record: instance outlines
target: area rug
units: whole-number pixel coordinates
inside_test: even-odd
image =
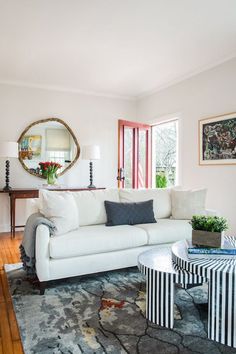
[[[6,271],[25,354],[75,354],[79,353],[92,354],[96,353],[101,354],[107,353],[118,354],[124,353],[135,354],[173,354],[202,353],[207,354],[236,353],[235,349],[227,347],[207,339],[207,289],[205,285],[187,290],[176,288],[175,322],[174,329],[170,330],[150,323],[145,318],[145,279],[136,268],[132,268],[86,276],[60,281],[52,282],[43,296],[39,296],[39,290],[28,281],[20,264],[16,265],[6,265]]]

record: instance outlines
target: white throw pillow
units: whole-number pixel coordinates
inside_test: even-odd
[[[206,213],[205,208],[206,195],[207,191],[206,189],[192,190],[180,190],[172,189],[171,193],[172,209],[172,218],[176,219],[180,219],[189,220],[191,219],[193,215],[203,215]]]
[[[94,225],[99,224],[105,224],[107,221],[107,219],[104,202],[106,200],[116,202],[120,201],[119,197],[119,193],[118,189],[103,189],[105,190],[100,190],[82,191],[72,192],[75,199],[78,211],[79,216],[79,220],[80,226]]]
[[[41,190],[39,195],[40,201],[40,206],[41,206],[40,210],[43,215],[54,223],[56,228],[55,235],[59,235],[64,234],[79,228],[79,218],[77,206],[75,200],[73,196],[70,192],[61,192]]]
[[[157,188],[153,189],[149,188],[150,189],[120,189],[119,191],[120,197],[120,201],[123,202],[139,202],[146,201],[152,199],[153,201],[153,209],[156,220],[159,219],[165,218],[169,218],[171,215],[171,188]]]

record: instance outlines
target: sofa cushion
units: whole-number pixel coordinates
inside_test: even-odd
[[[191,190],[178,190],[172,189],[171,193],[172,207],[172,217],[175,219],[191,219],[193,215],[205,215],[205,206],[207,189]]]
[[[80,222],[80,226],[93,225],[100,224],[104,224],[107,222],[107,218],[104,203],[105,200],[116,202],[120,202],[118,189],[105,189],[103,190],[81,191],[75,192],[71,192],[75,199],[78,209],[79,216]]]
[[[179,240],[191,238],[192,232],[192,228],[190,224],[189,225],[189,220],[181,220],[165,219],[161,219],[155,224],[145,224],[135,225],[135,227],[140,228],[146,231],[148,235],[148,244],[153,245],[153,244],[172,243]]]
[[[120,203],[108,201],[105,201],[105,207],[107,215],[107,221],[106,226],[125,225],[132,225],[144,223],[157,223],[154,217],[153,208],[153,199],[148,201],[132,203]]]
[[[147,234],[145,230],[128,225],[116,226],[109,228],[104,225],[95,225],[91,226],[87,226],[81,227],[77,230],[63,235],[50,238],[50,258],[66,258],[101,253],[122,250],[142,246],[147,244]]]
[[[79,226],[79,219],[78,212],[75,200],[72,194],[68,192],[59,193],[55,191],[40,190],[39,196],[41,205],[41,212],[43,215],[54,223],[56,229],[55,231],[55,235],[59,235],[64,234],[70,231],[76,230]]]
[[[137,202],[146,201],[152,199],[153,201],[153,205],[154,215],[156,219],[156,220],[160,218],[169,218],[171,215],[171,189],[169,188],[165,188],[161,189],[141,189],[137,190],[133,189],[120,189],[119,194],[120,192],[120,201],[123,202]]]

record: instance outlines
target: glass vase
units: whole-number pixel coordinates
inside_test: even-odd
[[[52,185],[56,184],[57,177],[55,172],[51,172],[47,174],[47,183],[48,185]]]

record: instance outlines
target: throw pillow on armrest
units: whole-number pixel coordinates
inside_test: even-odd
[[[206,197],[207,189],[189,190],[184,190],[172,189],[171,193],[172,213],[172,219],[181,219],[190,220],[193,215],[203,215],[206,213],[205,208]]]
[[[156,220],[154,216],[153,207],[153,199],[148,201],[132,203],[123,203],[107,201],[104,202],[107,216],[107,221],[106,226],[125,225],[131,225],[149,223],[156,223]]]
[[[47,218],[53,222],[56,229],[54,234],[59,235],[64,234],[79,228],[79,219],[77,206],[75,200],[73,196],[70,192],[61,192],[53,191],[41,190],[39,195],[41,208],[40,212]]]

